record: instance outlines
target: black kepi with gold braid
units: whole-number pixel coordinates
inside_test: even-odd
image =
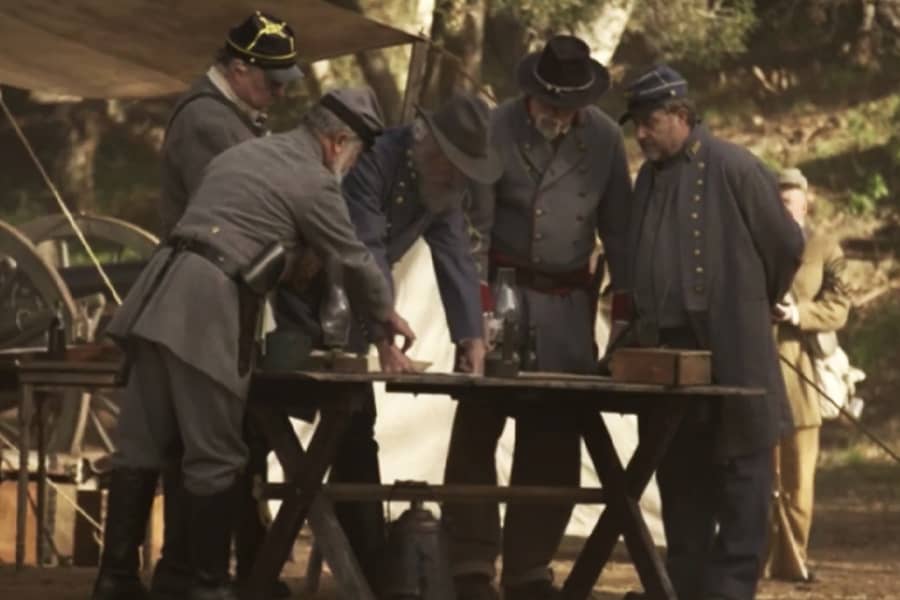
[[[287,83],[301,78],[302,74],[296,63],[297,54],[293,30],[286,22],[269,14],[257,11],[241,23],[230,30],[226,40],[225,49],[227,53],[263,69],[268,77],[278,82]]]

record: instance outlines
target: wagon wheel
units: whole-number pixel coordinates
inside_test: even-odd
[[[81,336],[90,342],[103,320],[111,316],[115,306],[112,293],[99,272],[93,265],[65,215],[51,215],[38,218],[25,224],[20,228],[37,247],[42,256],[55,266],[74,298],[86,323],[86,330]],[[116,218],[80,213],[73,218],[103,266],[103,271],[120,297],[124,297],[159,243],[158,239],[151,233],[135,225]]]
[[[106,310],[102,316],[108,317],[114,308],[108,290],[84,252],[68,219],[64,215],[58,214],[37,218],[21,226],[21,230],[36,246],[40,254],[53,264],[75,298],[80,313],[86,315],[90,313],[89,305],[96,296],[104,295]],[[75,215],[75,222],[101,262],[106,273],[121,296],[125,294],[158,244],[158,239],[151,233],[129,222],[112,217],[82,213]],[[114,427],[118,416],[118,393],[96,392],[90,395],[83,394],[79,403],[70,397],[61,403],[59,413],[55,415],[49,447],[70,454],[78,454],[87,449],[112,450],[111,431]],[[85,338],[91,340],[98,321],[93,321]]]
[[[149,232],[129,222],[106,216],[83,214],[75,215],[75,221],[85,236],[92,244],[100,243],[103,263],[115,263],[144,260],[150,256],[158,244],[158,238]],[[80,248],[68,219],[63,215],[50,215],[33,220],[21,226],[21,230],[43,252],[54,246],[59,260],[55,266],[62,267],[70,266],[70,251],[74,248]]]
[[[24,235],[8,224],[0,221],[0,348],[44,346],[46,342],[46,331],[57,307],[61,309],[66,323],[73,324],[77,315],[76,305],[66,285],[53,266],[41,257],[35,245]]]
[[[158,239],[151,233],[129,222],[112,217],[82,213],[75,215],[75,222],[97,255],[118,293],[123,297],[158,244]],[[102,293],[106,300],[105,316],[109,316],[114,307],[107,289],[94,268],[88,261],[68,219],[62,214],[39,217],[23,225],[21,229],[56,268],[85,314],[89,312],[87,305],[91,298]],[[111,432],[118,417],[118,399],[116,393],[97,392],[82,396],[82,402],[64,401],[52,432],[51,447],[56,446],[59,451],[75,454],[85,449],[98,448],[108,451],[112,450]],[[86,339],[93,339],[94,322]]]

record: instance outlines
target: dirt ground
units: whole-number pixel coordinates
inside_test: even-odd
[[[855,461],[826,456],[817,481],[817,500],[811,546],[811,563],[818,581],[810,586],[763,580],[758,593],[758,599],[815,600],[853,600],[900,599],[900,467],[871,459]],[[30,569],[18,574],[10,565],[0,565],[0,598],[22,600],[87,600],[94,572],[90,569],[57,568],[51,569]],[[598,582],[593,598],[600,600],[618,599],[626,591],[639,588],[638,580],[624,552],[617,552]],[[297,544],[294,562],[289,565],[286,574],[297,598],[317,598],[323,600],[337,598],[328,573],[323,576],[321,590],[314,596],[303,592],[308,539],[304,537]],[[557,558],[556,570],[561,577],[567,572],[580,546],[580,540],[567,538]]]

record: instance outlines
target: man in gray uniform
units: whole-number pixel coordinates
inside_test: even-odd
[[[499,178],[502,166],[488,139],[490,110],[485,102],[473,96],[460,94],[451,98],[433,113],[420,111],[414,123],[391,129],[380,135],[371,150],[364,153],[341,185],[352,220],[361,241],[370,249],[386,278],[392,279],[391,268],[421,236],[429,246],[452,341],[457,345],[460,371],[482,373],[485,350],[482,332],[482,311],[477,268],[471,252],[462,201],[467,189],[467,177],[487,185]],[[377,443],[374,438],[375,411],[374,394],[368,394],[367,410],[357,413],[344,437],[331,471],[331,481],[380,483]],[[376,575],[383,546],[384,518],[381,502],[349,502],[336,504],[337,515],[370,582],[377,584]],[[322,290],[320,286],[302,295],[281,293],[278,305],[278,327],[299,327],[320,344],[321,329],[315,322]],[[387,372],[413,371],[411,362],[390,340],[382,339],[376,343],[382,369]],[[354,351],[367,352],[369,343],[361,332],[355,332]]]
[[[208,164],[213,158],[233,145],[268,133],[265,127],[266,111],[284,92],[286,85],[301,78],[301,73],[296,64],[296,51],[294,35],[289,25],[276,17],[258,11],[231,29],[213,64],[178,101],[170,118],[161,152],[162,180],[159,210],[162,238],[166,238],[182,215]],[[186,540],[187,516],[181,508],[181,467],[175,462],[164,474],[164,541],[161,556],[154,571],[152,586],[154,594],[161,598],[180,598],[189,577]],[[248,428],[247,440],[252,450],[241,514],[235,535],[238,579],[246,577],[265,530],[256,500],[252,496],[250,477],[265,469],[265,448],[258,435]],[[290,591],[279,581],[276,596],[286,597]]]
[[[245,403],[253,364],[253,336],[262,294],[281,274],[264,268],[262,278],[248,276],[248,266],[259,264],[276,242],[311,250],[343,267],[350,297],[391,335],[413,336],[405,322],[392,310],[389,285],[369,252],[355,236],[337,181],[355,162],[362,145],[356,132],[360,123],[370,119],[372,95],[369,91],[344,90],[332,93],[343,109],[341,117],[319,104],[310,111],[296,130],[240,144],[214,159],[165,247],[156,253],[109,325],[108,332],[123,345],[132,364],[124,397],[111,482],[102,562],[94,594],[95,600],[147,597],[137,576],[138,548],[144,535],[158,471],[177,456],[182,468],[189,528],[188,541],[193,580],[185,598],[230,600],[235,597],[228,583],[229,548],[235,508],[235,482],[246,461],[248,452],[241,434]]]
[[[296,63],[296,51],[293,31],[288,24],[273,16],[257,11],[240,24],[231,29],[213,64],[178,101],[169,120],[162,149],[162,191],[159,207],[162,238],[166,237],[181,217],[210,160],[235,144],[266,134],[266,111],[276,100],[284,95],[286,85],[301,78],[302,74]]]
[[[579,38],[557,35],[538,53],[530,54],[520,64],[517,77],[524,96],[503,103],[492,113],[493,141],[506,169],[496,185],[477,187],[471,218],[480,233],[483,275],[492,281],[498,267],[514,267],[523,311],[520,331],[535,328],[538,370],[586,373],[596,370],[593,329],[597,290],[588,265],[599,233],[602,239],[615,288],[619,283],[631,190],[622,137],[614,122],[591,104],[609,87],[607,69],[590,58],[587,46]],[[512,484],[575,486],[580,481],[580,436],[571,414],[547,396],[536,398],[516,398],[516,447],[511,479]],[[503,597],[509,600],[553,598],[549,564],[563,535],[572,506],[508,505],[503,536]],[[500,520],[496,504],[446,504],[444,518],[451,541],[451,558],[460,600],[498,598],[491,584],[501,539]],[[445,475],[446,483],[494,484],[496,480],[495,450],[508,413],[481,402],[461,400],[455,417]]]
[[[634,291],[636,319],[631,327],[638,345],[711,350],[714,382],[766,389],[764,397],[697,401],[696,407],[685,417],[657,471],[667,545],[667,569],[679,599],[752,600],[764,553],[773,473],[772,453],[775,443],[790,426],[791,418],[772,333],[772,311],[790,286],[803,251],[803,234],[781,204],[774,176],[747,150],[714,137],[696,116],[686,81],[674,70],[662,64],[637,77],[627,88],[628,113],[622,118],[634,120],[636,138],[647,160],[639,171],[628,239],[628,282]],[[640,435],[653,435],[648,422],[640,421]]]

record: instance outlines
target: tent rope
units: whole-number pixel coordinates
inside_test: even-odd
[[[87,253],[93,265],[97,270],[116,304],[121,306],[122,300],[77,223],[73,215],[63,200],[58,190],[41,163],[34,150],[6,103],[0,90],[0,106],[42,177],[80,242]]]

